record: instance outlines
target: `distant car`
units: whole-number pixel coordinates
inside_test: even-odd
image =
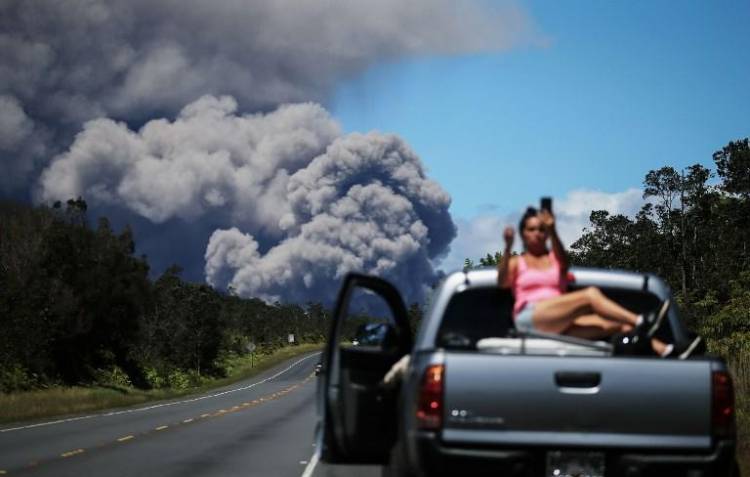
[[[351,274],[345,278],[332,322],[330,338],[322,360],[327,372],[318,384],[319,413],[318,438],[323,463],[369,463],[385,465],[384,475],[402,477],[423,476],[578,475],[601,476],[738,476],[735,455],[736,436],[732,380],[723,359],[703,355],[701,347],[691,347],[676,358],[616,355],[610,343],[583,340],[567,336],[517,332],[512,321],[513,296],[497,286],[497,270],[484,269],[450,274],[436,290],[414,342],[402,298],[390,283],[375,277]],[[656,275],[604,270],[573,268],[569,273],[570,289],[596,286],[609,297],[639,314],[672,297],[668,286]],[[381,296],[390,307],[394,322],[386,333],[394,338],[379,346],[340,347],[341,324],[355,288],[362,288]],[[678,343],[698,342],[683,325],[675,305],[656,334],[663,341]],[[407,354],[410,358],[400,385],[388,387],[382,377]]]

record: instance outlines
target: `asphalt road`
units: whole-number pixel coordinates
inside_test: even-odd
[[[249,380],[203,395],[139,407],[40,423],[0,427],[0,475],[49,476],[195,476],[342,477],[348,475],[363,477],[380,476],[380,468],[370,466],[326,466],[316,461],[314,439],[316,379],[312,371],[319,358],[317,353],[293,359]]]

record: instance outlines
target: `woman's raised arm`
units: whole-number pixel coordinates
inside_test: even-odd
[[[506,227],[503,234],[505,245],[504,252],[500,261],[498,264],[498,285],[502,288],[510,288],[512,279],[512,274],[513,272],[511,264],[512,260],[511,251],[514,238],[514,231],[512,227]]]
[[[539,214],[540,220],[547,231],[551,241],[552,246],[552,250],[560,265],[561,273],[567,273],[569,266],[569,262],[566,251],[557,233],[555,225],[555,219],[552,213],[547,210],[542,210]]]

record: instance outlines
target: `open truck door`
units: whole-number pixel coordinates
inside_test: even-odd
[[[394,286],[382,279],[365,275],[350,273],[345,278],[337,300],[322,364],[323,373],[318,390],[320,420],[318,428],[321,460],[332,463],[360,463],[383,464],[387,462],[389,451],[397,435],[396,394],[383,387],[383,378],[392,365],[411,350],[413,341],[403,300]]]

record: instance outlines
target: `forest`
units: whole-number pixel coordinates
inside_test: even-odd
[[[262,352],[285,345],[289,334],[294,334],[297,342],[324,342],[331,312],[321,303],[292,304],[268,303],[256,298],[243,298],[182,279],[177,265],[152,278],[147,258],[135,256],[135,239],[129,227],[116,234],[105,217],[89,224],[86,201],[79,198],[47,206],[32,206],[10,201],[0,202],[0,391],[5,393],[59,385],[118,384],[145,388],[187,386],[201,376],[220,376],[226,371],[221,363],[228,357],[246,354],[253,344]],[[634,218],[594,209],[590,216],[590,225],[569,249],[572,263],[579,265],[655,272],[670,283],[689,326],[707,339],[709,350],[727,357],[741,383],[747,383],[750,364],[750,152],[748,138],[732,142],[713,154],[714,171],[698,164],[679,170],[669,166],[647,172],[643,181],[644,205]],[[419,303],[408,307],[413,328],[423,312]],[[493,265],[499,254],[486,254],[476,266]],[[475,266],[469,258],[466,267]]]
[[[613,215],[604,210],[593,210],[590,215],[590,226],[584,229],[582,236],[569,247],[569,257],[573,265],[652,272],[665,279],[671,286],[688,326],[708,340],[710,350],[735,361],[740,360],[750,366],[750,356],[750,151],[749,138],[728,143],[712,155],[715,171],[696,163],[679,171],[669,165],[647,172],[643,181],[644,204],[636,216]],[[500,256],[497,252],[474,261],[466,258],[465,267],[495,265]]]
[[[50,206],[32,206],[8,201],[0,202],[0,365],[0,390],[5,393],[61,385],[124,385],[147,389],[164,387],[185,388],[197,383],[202,375],[221,377],[225,372],[221,362],[230,356],[247,354],[254,344],[257,352],[269,352],[288,343],[288,334],[295,334],[295,343],[322,342],[327,329],[328,311],[319,303],[295,304],[267,303],[259,299],[243,299],[230,293],[221,293],[205,284],[191,283],[181,279],[178,265],[171,267],[156,279],[150,279],[147,257],[136,257],[133,232],[128,227],[116,234],[105,217],[94,226],[88,223],[86,202],[80,198]]]

